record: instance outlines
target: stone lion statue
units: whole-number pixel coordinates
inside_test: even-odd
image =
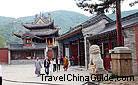
[[[91,47],[90,45],[89,52],[90,56],[89,67],[88,69],[93,73],[99,73],[99,71],[104,70],[103,61],[101,58],[101,54],[99,53],[101,53],[100,48],[98,45],[92,45]]]

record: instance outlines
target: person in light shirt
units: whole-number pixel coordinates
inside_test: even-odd
[[[57,72],[59,70],[60,72],[60,62],[61,58],[59,56],[57,59]]]
[[[49,75],[52,76],[53,70],[53,60],[51,58],[50,62],[49,71]]]
[[[0,64],[0,85],[2,85],[2,66]]]
[[[40,76],[41,68],[42,68],[41,61],[40,62],[39,57],[37,57],[35,63],[35,73],[37,76],[38,78]]]
[[[53,58],[53,72],[57,71],[56,70],[56,60],[57,59]]]

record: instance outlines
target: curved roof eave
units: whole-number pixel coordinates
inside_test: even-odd
[[[53,22],[51,22],[47,24],[23,24],[24,27],[28,29],[41,28],[45,28],[51,25],[53,25]]]

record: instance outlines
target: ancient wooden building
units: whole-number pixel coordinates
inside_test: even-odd
[[[89,30],[90,30],[91,29],[91,34],[90,32],[91,36],[87,36],[86,44],[87,42],[89,45],[86,49],[86,51],[87,53],[89,49],[88,49],[90,45],[97,44],[98,45],[101,47],[101,51],[103,51],[101,53],[104,60],[104,57],[109,53],[109,49],[110,50],[117,46],[116,28],[116,21],[112,21],[110,22],[105,24],[104,28],[101,30],[100,29],[102,28],[99,28],[104,26],[100,26],[103,24],[98,25],[96,29],[100,30],[99,32],[95,33],[96,32],[93,32],[97,30],[93,30],[90,27]],[[134,74],[138,74],[138,64],[137,60],[138,60],[137,44],[138,44],[137,40],[138,40],[137,36],[138,30],[137,32],[138,24],[138,13],[137,13],[130,15],[122,18],[121,20],[123,33],[122,39],[123,37],[123,42],[124,46],[129,47],[132,51],[132,61],[133,67],[132,65],[133,73]],[[83,30],[82,28],[82,32],[86,32],[86,34],[87,34],[88,29],[89,28],[84,28]],[[85,54],[87,54],[86,57],[89,57],[88,53]],[[104,62],[106,62],[105,60]]]
[[[35,18],[34,22],[30,23],[26,23],[22,25],[27,29],[29,30],[25,32],[14,33],[14,35],[20,38],[21,40],[22,38],[22,43],[20,44],[14,43],[16,44],[11,44],[9,45],[10,55],[10,59],[13,60],[25,60],[23,59],[27,60],[32,59],[38,57],[42,59],[43,58],[46,56],[46,50],[48,50],[47,55],[50,59],[51,58],[55,55],[58,55],[53,53],[55,52],[52,51],[57,51],[56,41],[55,41],[58,36],[59,36],[58,31],[59,31],[58,27],[54,25],[54,20],[51,19],[50,14],[46,18],[42,13],[41,15],[37,15]]]
[[[59,44],[59,54],[63,56],[68,56],[70,59],[72,56],[75,57],[75,61],[73,61],[79,65],[83,66],[88,64],[88,61],[86,56],[88,53],[88,51],[84,49],[88,48],[88,45],[90,44],[86,43],[86,39],[87,35],[91,35],[92,34],[91,31],[98,30],[95,33],[99,32],[101,30],[105,27],[105,23],[111,22],[112,20],[108,18],[108,17],[104,15],[99,15],[101,16],[97,16],[90,19],[83,23],[82,23],[79,25],[72,28],[66,33],[62,35],[58,38]],[[84,27],[85,29],[89,29],[90,30],[86,30],[88,31],[86,32],[83,31]],[[98,29],[96,29],[100,26],[102,28]],[[96,28],[96,24],[98,24],[97,26]]]
[[[85,56],[84,51],[84,47],[83,36],[81,32],[81,25],[79,25],[75,27],[71,29],[71,30],[64,34],[57,38],[59,39],[57,39],[59,43],[59,55],[63,57],[64,56],[66,56],[71,60],[73,56],[73,58],[74,65],[79,65],[84,66],[85,64],[84,58],[85,60],[84,54]]]
[[[110,50],[117,46],[116,27],[116,21],[111,20],[110,18],[103,14],[100,14],[100,15],[93,17],[77,26],[72,29],[66,33],[60,36],[59,39],[59,54],[65,56],[65,55],[72,56],[72,54],[71,54],[73,50],[77,50],[76,53],[81,53],[84,52],[83,55],[83,57],[78,57],[81,58],[82,58],[82,60],[81,62],[85,63],[86,68],[88,67],[89,59],[89,49],[90,45],[96,44],[100,46],[101,50],[101,53],[103,60],[105,56],[108,55]],[[138,13],[134,13],[134,14],[124,17],[121,19],[123,34],[123,42],[124,46],[129,47],[132,51],[132,61],[133,67],[132,65],[133,72],[134,74],[138,74],[138,36]],[[70,43],[74,41],[76,41],[76,47],[71,46]],[[78,41],[81,41],[82,43],[79,47],[79,45]],[[71,49],[72,47],[74,48],[72,49]],[[76,54],[78,55],[80,54]],[[104,62],[106,62],[105,60]]]

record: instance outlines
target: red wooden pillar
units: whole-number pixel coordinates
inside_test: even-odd
[[[62,57],[66,56],[65,55],[65,44],[63,42],[63,48]]]
[[[78,48],[77,47],[78,51],[78,65],[80,65],[80,50],[79,43],[80,45],[80,40],[78,38],[77,42]]]
[[[120,0],[116,0],[116,24],[117,38],[117,46],[123,46],[122,32],[121,18],[121,8],[120,3],[121,1]]]
[[[109,34],[109,50],[112,49],[112,38],[111,38],[112,36],[110,36],[110,34]],[[112,34],[111,34],[112,35]]]

